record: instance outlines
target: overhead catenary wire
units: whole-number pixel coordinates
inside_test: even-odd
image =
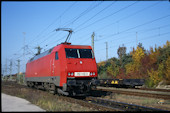
[[[50,40],[53,35],[54,37],[54,34],[52,35],[53,32],[51,32],[47,35],[49,36],[45,36],[43,41],[42,38],[39,43],[39,44],[43,45],[42,44],[46,43],[46,42],[49,38],[50,36]],[[48,45],[49,48],[49,45],[53,44],[62,40],[64,38],[58,38],[58,36],[56,42],[52,41],[54,42],[51,41],[44,46],[47,47],[46,45]],[[137,14],[139,13],[134,14],[136,13],[133,13],[127,16],[125,16],[125,17],[120,19],[115,22],[115,23],[119,21],[119,22],[125,19],[126,19],[126,17],[128,18]],[[92,19],[87,19],[86,21],[83,22],[88,22],[88,20],[90,20],[89,21],[93,19],[97,13],[95,13],[94,16],[93,16],[91,17]],[[129,31],[133,30],[131,29],[125,32],[121,33],[122,35],[124,33],[125,34]],[[77,20],[81,18],[82,16],[83,18],[83,15],[75,21],[73,23],[77,22]],[[81,42],[82,40],[84,44],[85,43],[84,39],[83,41],[82,38],[80,38],[81,40]],[[140,12],[145,11],[143,7],[143,11],[142,9],[138,11],[142,11]],[[96,42],[100,42],[100,39],[99,39],[97,40],[96,41]],[[79,24],[78,27],[76,27],[76,29],[80,30],[78,28],[79,28]],[[106,27],[109,27],[109,25],[112,25],[110,24],[107,26],[106,24]],[[109,34],[115,36],[117,35],[111,34]],[[102,37],[101,40],[104,40]],[[139,28],[137,27],[133,29]],[[98,30],[102,30],[104,29],[100,29]],[[91,39],[89,37],[86,38]],[[19,51],[23,49],[21,47],[21,49]],[[92,32],[88,33],[91,34],[91,33]],[[156,2],[155,5],[157,4]],[[157,29],[159,28],[154,28]],[[76,19],[75,17],[74,19]],[[72,24],[71,22],[70,24]],[[146,25],[148,25],[147,23]],[[84,28],[83,30],[85,30]],[[162,35],[161,33],[160,35]],[[65,37],[64,35],[63,37]],[[37,38],[36,40],[38,40]],[[153,5],[154,7],[154,4]],[[149,9],[149,6],[148,7]],[[61,20],[61,17],[60,18]],[[12,55],[11,56],[12,58]]]
[[[68,9],[71,9],[75,4],[76,3],[78,2],[76,1],[73,3],[65,10],[64,11],[61,15],[57,18],[49,25],[38,34],[33,40],[26,44],[26,45],[31,44],[32,44],[37,41],[38,39],[39,36],[40,38],[40,34],[41,36],[43,32],[44,32],[51,26],[62,16],[68,11],[70,10]],[[20,51],[23,47],[19,49],[16,53],[18,53],[18,51]],[[53,32],[50,32],[46,35],[48,35]],[[12,55],[11,57],[13,57]],[[36,40],[36,41],[35,41],[35,40]]]
[[[59,16],[56,20],[55,18],[55,22],[54,20],[49,26],[46,27],[48,28],[46,28],[41,32],[37,35],[37,37],[33,39],[33,40],[27,44],[27,45],[30,44],[34,44],[32,43],[31,42],[35,42],[39,39],[37,38],[51,26],[53,25],[51,24],[54,24],[57,20],[58,18],[59,20],[59,17],[63,16],[66,12],[68,10],[76,3],[76,1],[72,4],[71,5],[71,6],[66,9],[61,15],[62,16]],[[54,31],[52,31],[47,34],[48,35],[52,33]],[[47,38],[42,42],[41,43],[45,42],[45,41]],[[22,55],[18,58],[20,58],[24,55]],[[14,57],[12,56],[11,56],[12,58]],[[22,48],[19,50],[20,51]],[[50,36],[51,36],[52,35],[50,35]],[[35,40],[36,40],[36,41],[35,41]]]
[[[90,7],[92,6],[89,7],[79,15],[76,17],[75,18],[71,23],[70,21],[70,24],[74,23],[74,22],[84,15],[88,13],[94,9],[95,8],[99,6],[102,2],[103,1],[100,2],[96,5],[91,8]],[[57,40],[57,42],[61,40],[63,38],[61,38]],[[68,24],[64,26],[64,27],[68,26]],[[48,45],[50,44],[45,44]],[[44,41],[43,40],[43,42],[44,42]]]
[[[113,2],[112,3],[108,5],[100,11],[87,20],[78,26],[77,26],[75,30],[79,28],[79,27],[83,25],[89,21],[102,12],[110,7],[114,4],[115,4],[115,1]]]
[[[170,32],[164,32],[166,33],[158,34],[146,37],[145,38],[139,39],[139,41],[144,40],[145,40],[157,37],[160,38],[162,37],[160,36],[164,36],[170,34]],[[134,41],[130,41],[122,44],[127,44],[136,42],[136,40],[132,40]],[[119,44],[112,46],[108,47],[111,48],[119,46]],[[96,52],[103,50],[105,50],[105,48],[101,49],[96,50]]]
[[[97,7],[104,2],[102,1],[99,2],[99,3],[91,8],[90,7],[92,6],[89,7],[84,11],[76,17],[72,20],[74,21],[69,22],[68,24],[63,26],[64,27],[68,26],[67,27],[71,24],[72,24],[80,18],[91,11]]]
[[[70,5],[67,9],[63,11],[63,13],[59,16],[49,25],[39,33],[36,38],[35,38],[29,43],[34,42],[36,42],[33,40],[37,39],[38,41],[37,37],[40,37],[38,36],[42,35],[42,33],[44,33],[48,28],[49,30],[49,26],[50,28],[59,18],[60,20],[60,16],[61,18],[68,10],[69,12],[69,8],[70,9],[74,6],[77,1],[76,1]],[[52,33],[51,31],[50,33]]]
[[[160,17],[156,19],[146,22],[142,24],[138,25],[134,27],[129,28],[123,31],[119,32],[119,34],[123,33],[124,33],[130,30],[143,26],[154,22],[165,18],[169,17],[170,15],[165,15],[167,16]],[[107,38],[113,38],[110,36],[114,36],[119,35],[116,33],[112,34],[111,34],[104,38],[103,38],[99,40],[103,40]]]
[[[167,27],[170,27],[170,24],[167,25],[164,25],[164,26],[159,26],[159,27],[150,28],[150,29],[137,30],[138,33],[142,33],[142,32],[149,32],[154,30],[156,30],[161,28],[167,28]],[[114,38],[113,40],[110,40],[110,41],[113,41],[114,40],[114,41],[121,38],[120,37],[119,38]],[[128,32],[128,35],[130,33],[132,34],[133,33],[133,34],[137,32],[135,32],[133,31],[133,32]],[[96,43],[98,43],[101,39],[96,40]],[[128,37],[127,35],[126,37]],[[101,35],[104,36],[104,35]],[[127,33],[126,34],[127,34]],[[107,35],[106,36],[107,36]],[[103,39],[103,38],[102,38]]]
[[[105,28],[114,24],[116,24],[116,23],[121,21],[125,19],[129,19],[128,18],[140,13],[147,10],[148,9],[153,7],[154,6],[155,6],[160,3],[160,2],[161,1],[157,2],[149,6],[139,10],[135,12],[124,17],[118,20],[116,20],[116,21],[105,26],[103,27]],[[96,29],[98,30],[102,30],[103,26],[102,28]]]
[[[91,24],[87,25],[89,26],[83,27],[82,29],[75,31],[77,32],[82,30],[88,27],[89,27],[94,24],[104,19],[106,19],[106,18],[111,16],[127,8],[128,8],[133,5],[137,3],[136,1],[135,3],[133,3],[123,8],[122,8],[119,10],[113,13],[102,18],[96,21]],[[101,29],[105,28],[103,27],[101,28],[99,29]],[[86,41],[88,39],[87,37]],[[91,33],[86,33],[89,34]],[[81,39],[80,37],[79,39]],[[85,42],[84,40],[83,42]],[[109,23],[109,25],[110,25],[110,24]]]
[[[68,35],[64,35],[64,36],[48,44],[48,46],[52,44],[56,43],[55,45],[57,45],[57,43],[56,42],[61,41],[63,39],[65,39],[63,38],[67,36]],[[42,46],[45,47],[47,46]],[[51,48],[50,46],[49,48]]]
[[[82,16],[84,15],[82,14],[88,13],[86,11],[90,12],[89,11],[91,10],[88,9],[86,10],[85,11],[81,13],[81,15],[79,15],[76,19],[71,22],[73,23],[74,22]],[[50,27],[54,22],[50,24],[47,28],[42,31],[44,31]],[[93,9],[102,3],[100,1],[100,3],[96,5],[96,6],[91,9]],[[75,4],[73,4],[68,8],[70,8]],[[65,12],[63,14],[67,11],[65,9]],[[47,40],[49,38],[44,39]],[[42,43],[45,41],[41,42]],[[49,35],[50,33],[51,33],[50,31]],[[61,17],[61,16],[60,15],[60,17]],[[58,18],[59,18],[59,17],[58,16]],[[38,34],[38,36],[39,36],[39,35]],[[50,36],[51,36],[52,35],[50,35]]]
[[[52,33],[54,34],[52,34],[46,38],[46,39],[39,43],[39,45],[48,40],[50,40],[48,39],[55,35],[57,34],[54,32]]]
[[[93,9],[100,5],[102,2],[99,3],[93,7],[91,8],[91,6],[89,7],[79,15],[76,17],[75,18],[71,23],[70,21],[70,24],[74,22],[84,15],[91,11],[92,11],[92,8]],[[40,44],[44,42],[48,39],[50,38],[48,36],[45,40],[40,43]],[[59,38],[58,42],[60,40]],[[50,44],[45,44],[48,45]],[[65,26],[67,26],[66,24]],[[92,5],[93,5],[93,4],[92,3]],[[53,30],[53,32],[54,32],[54,31]],[[61,33],[60,32],[60,34],[61,34]],[[53,35],[52,34],[52,36],[53,36]],[[43,45],[43,47],[44,47],[44,46]]]
[[[36,38],[40,36],[41,34],[42,36],[42,33],[46,31],[51,25],[52,27],[52,23],[53,25],[57,20],[58,18],[59,20],[59,17],[56,19],[48,26],[42,31],[37,35],[37,37],[33,39],[30,43],[27,44],[28,46],[28,44],[33,44],[35,42],[38,42],[36,41],[40,39]],[[75,1],[74,3],[69,6],[71,7],[69,7],[62,13],[60,17],[64,15],[66,12],[67,11],[77,2]],[[48,35],[53,36],[49,34],[53,33],[54,32],[52,31],[47,34],[47,35],[48,37],[43,41],[41,43],[45,42],[49,37],[49,36]],[[22,48],[19,50],[20,51]],[[55,34],[53,34],[53,35],[54,35]],[[32,43],[31,42],[34,42]],[[21,56],[22,56],[22,55],[21,54]]]
[[[141,13],[139,12],[145,11],[150,8],[151,8],[156,5],[160,3],[160,2],[161,1],[157,2],[149,6],[139,10],[133,13],[118,20],[114,21],[114,22],[109,24],[105,26],[103,26],[100,28],[94,31],[104,30],[102,29],[105,28],[105,29],[110,26],[116,23],[128,18],[135,15]],[[87,42],[85,41],[89,38],[86,38],[86,39],[81,42]],[[92,32],[85,34],[85,36],[91,33]],[[81,39],[80,37],[79,39]]]
[[[114,15],[115,14],[128,8],[136,4],[137,3],[139,2],[137,1],[135,1],[135,2],[129,5],[122,8],[117,11],[110,14],[98,20],[97,20],[94,22],[76,31],[75,32],[81,31],[82,30],[86,28],[91,26],[92,25],[96,23],[109,17]]]
[[[76,20],[71,21],[73,22],[68,22],[71,24],[72,23],[82,16],[83,13],[87,13],[92,10],[90,9],[91,5],[90,6],[90,7],[89,7],[84,11],[77,17],[76,16]],[[99,5],[98,3],[95,7],[92,7],[92,9]],[[45,40],[49,39],[49,38],[48,36]],[[55,30],[51,31],[54,32],[55,32]],[[61,20],[61,15],[60,18]],[[65,25],[66,26],[69,24]],[[45,42],[44,40],[43,42]],[[46,45],[48,45],[47,43]],[[61,33],[60,32],[60,34],[61,34]],[[41,44],[41,43],[40,42],[40,44]]]

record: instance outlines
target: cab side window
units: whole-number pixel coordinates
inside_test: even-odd
[[[56,60],[60,59],[58,57],[58,52],[56,52],[55,57]]]

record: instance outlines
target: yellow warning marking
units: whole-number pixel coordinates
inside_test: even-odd
[[[113,82],[112,80],[111,84],[115,84],[114,80]]]
[[[118,81],[115,81],[115,84],[118,84]]]

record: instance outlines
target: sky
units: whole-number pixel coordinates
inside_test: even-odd
[[[94,41],[94,50],[96,62],[105,61],[106,59],[106,41],[108,48],[108,58],[117,57],[118,59],[117,50],[120,46],[124,45],[127,49],[126,53],[129,53],[133,47],[136,48],[138,43],[142,43],[143,47],[147,50],[151,48],[149,47],[162,46],[167,43],[165,42],[170,40],[170,2],[167,0],[162,1],[157,1],[49,1],[51,2],[43,1],[22,1],[24,2],[17,1],[16,2],[10,1],[2,1],[1,4],[1,73],[5,74],[10,74],[10,63],[12,68],[11,73],[14,74],[18,72],[17,60],[21,60],[20,63],[20,72],[25,72],[26,62],[35,55],[37,51],[36,47],[39,46],[42,48],[41,53],[65,41],[68,34],[68,32],[64,31],[55,31],[55,29],[60,28],[71,28],[73,32],[69,41],[74,45],[91,45],[91,35],[95,32]],[[7,72],[5,71],[7,66]]]

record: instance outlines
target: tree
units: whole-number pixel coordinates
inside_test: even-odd
[[[145,54],[142,48],[138,47],[137,48],[135,52],[132,56],[133,59],[135,63],[140,64],[141,63],[141,59],[144,58]]]
[[[120,45],[117,51],[117,53],[120,59],[122,59],[122,58],[126,53],[126,46],[125,48],[123,44],[121,48]]]
[[[127,74],[136,72],[135,71],[135,69],[136,67],[132,61],[131,63],[129,63],[125,65],[126,73]]]
[[[161,64],[159,64],[158,70],[153,70],[153,68],[149,71],[148,72],[149,78],[150,76],[150,82],[151,80],[153,84],[151,85],[158,85],[159,82],[163,80],[164,68],[164,66],[162,62]]]
[[[146,51],[143,46],[142,43],[139,43],[138,46],[140,48],[145,52]]]
[[[119,67],[120,66],[116,65],[116,61],[110,60],[110,64],[111,65],[107,66],[107,71],[108,75],[112,76],[110,77],[113,78],[119,75]]]
[[[128,54],[125,54],[122,58],[122,63],[121,68],[125,68],[125,65],[129,63],[133,62],[132,55]]]
[[[158,54],[157,57],[157,64],[160,64],[162,61],[165,65],[165,62],[168,58],[170,55],[170,46],[166,45],[165,44],[163,48],[159,48]]]
[[[166,68],[165,73],[166,79],[168,84],[170,84],[170,55],[166,61]]]
[[[144,48],[141,47],[141,43],[139,46],[138,45],[136,50],[132,49],[134,50],[129,54],[133,57],[132,58],[131,62],[130,62],[125,65],[126,75],[130,77],[138,79],[136,78],[142,78],[142,76],[143,72],[141,71],[142,63],[141,62],[144,57],[145,57]]]
[[[158,85],[159,82],[162,81],[167,81],[165,82],[170,83],[170,57],[169,59],[170,55],[170,44],[168,40],[166,43],[167,44],[163,46],[163,48],[160,47],[156,48],[156,45],[154,49],[151,47],[148,55],[149,56],[149,60],[147,66],[148,64],[147,72],[149,76],[147,80],[147,85],[152,87]]]
[[[99,70],[98,70],[102,75],[102,76],[106,78],[110,78],[129,79],[127,78],[134,79],[141,78],[146,80],[146,85],[150,87],[152,87],[158,85],[159,82],[164,81],[166,82],[164,83],[170,84],[170,43],[168,40],[165,45],[164,44],[162,48],[161,46],[157,47],[155,44],[155,47],[150,47],[150,49],[146,51],[140,42],[136,49],[134,47],[133,50],[128,54],[126,54],[126,47],[123,46],[118,48],[117,53],[119,57],[120,58],[116,58],[114,57],[108,60],[106,61],[108,62],[100,62],[98,65]]]
[[[102,72],[106,70],[104,69],[106,62],[105,61],[101,61],[103,62],[99,62],[97,65],[98,74],[102,73]]]

